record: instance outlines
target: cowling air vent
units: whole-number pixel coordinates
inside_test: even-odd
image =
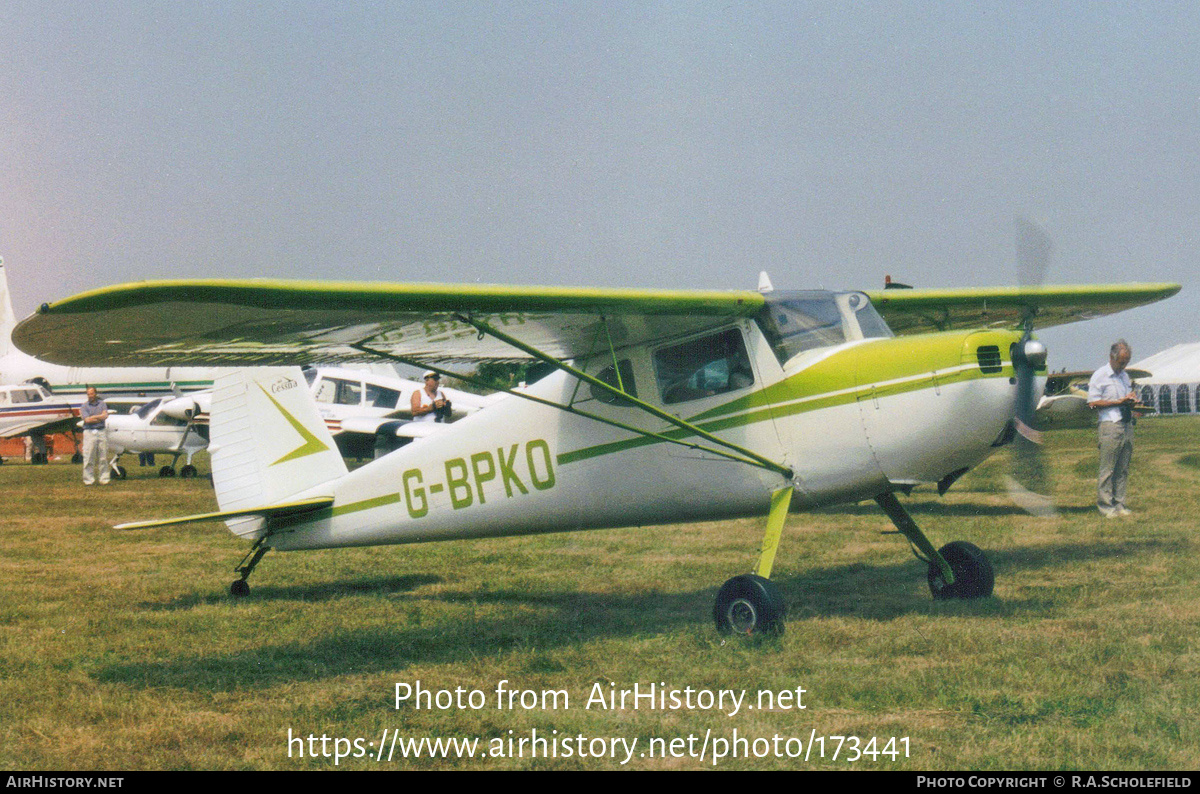
[[[1003,368],[999,347],[995,345],[987,345],[977,348],[977,358],[981,371],[986,374],[991,374],[1000,373]]]

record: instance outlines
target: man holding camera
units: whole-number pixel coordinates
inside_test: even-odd
[[[1101,514],[1109,518],[1127,516],[1133,514],[1125,505],[1128,476],[1133,446],[1133,408],[1137,401],[1129,375],[1125,370],[1131,358],[1131,349],[1123,339],[1111,345],[1109,364],[1096,371],[1090,380],[1088,392],[1088,407],[1098,411],[1099,445],[1100,458],[1099,463],[1097,507]]]
[[[450,418],[451,405],[445,394],[440,388],[440,376],[435,372],[430,371],[424,374],[424,388],[413,393],[411,400],[411,410],[414,421],[431,422],[445,422]]]

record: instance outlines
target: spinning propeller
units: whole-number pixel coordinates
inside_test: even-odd
[[[1036,371],[1045,368],[1047,352],[1044,344],[1032,338],[1034,320],[1039,309],[1032,295],[1024,308],[1021,321],[1023,336],[1013,348],[1012,356],[1017,386],[1013,420],[1015,432],[1011,474],[1007,479],[1008,492],[1014,503],[1031,514],[1040,517],[1051,517],[1058,515],[1050,495],[1050,481],[1043,449],[1041,433],[1034,427],[1038,395],[1034,392]],[[1043,230],[1033,223],[1018,216],[1016,220],[1016,247],[1019,285],[1023,288],[1041,286],[1044,282],[1053,249],[1052,242]]]

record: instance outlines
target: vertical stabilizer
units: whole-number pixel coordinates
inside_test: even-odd
[[[275,504],[348,473],[347,469],[313,399],[300,368],[261,368],[239,370],[216,379],[212,397],[210,443],[214,488],[221,511],[237,510]],[[228,521],[230,530],[243,537],[255,536],[264,525],[262,518],[245,518]]]
[[[11,343],[11,336],[16,324],[16,320],[8,287],[7,276],[2,257],[0,260],[0,357],[7,355],[12,348]]]

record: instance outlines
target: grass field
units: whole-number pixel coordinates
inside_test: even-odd
[[[997,571],[996,597],[978,602],[932,602],[920,564],[873,503],[790,516],[774,571],[790,608],[786,633],[780,638],[722,640],[711,626],[711,603],[721,581],[754,565],[762,522],[743,521],[397,547],[268,555],[254,573],[250,598],[235,602],[225,592],[245,548],[218,524],[127,534],[109,528],[120,521],[203,511],[215,506],[207,481],[158,480],[148,468],[106,488],[83,488],[75,465],[0,466],[3,525],[0,541],[0,767],[12,769],[333,769],[336,737],[356,738],[371,757],[341,757],[338,769],[710,768],[721,741],[742,738],[715,766],[725,769],[1200,769],[1200,556],[1196,536],[1200,421],[1179,416],[1139,424],[1130,501],[1136,517],[1105,521],[1094,509],[1094,433],[1068,430],[1050,436],[1060,518],[1026,518],[998,494],[1007,459],[1000,454],[964,478],[945,498],[925,487],[902,499],[936,545],[963,538],[987,550]],[[713,709],[585,708],[590,694],[661,683],[684,690],[784,691],[803,687],[803,708]],[[372,760],[397,728],[404,738],[479,738],[487,758]],[[482,709],[394,707],[397,682],[480,691],[487,700]],[[570,707],[496,709],[496,687],[502,679],[514,690],[566,690]],[[567,740],[595,752],[594,738],[637,740],[632,756],[564,757]],[[507,757],[535,732],[560,742],[558,758]],[[328,744],[288,742],[292,737],[329,736]]]

